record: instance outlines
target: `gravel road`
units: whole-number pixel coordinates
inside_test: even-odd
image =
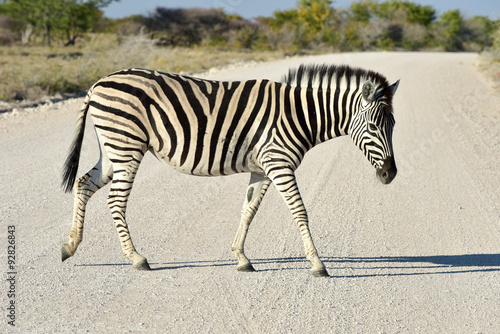
[[[229,250],[238,225],[249,174],[209,178],[194,177],[174,172],[147,154],[138,173],[127,211],[132,236],[139,252],[149,259],[153,272],[137,272],[122,255],[119,240],[105,201],[109,186],[97,193],[88,204],[84,239],[75,256],[61,264],[60,249],[71,228],[73,197],[60,189],[60,174],[73,133],[76,114],[82,98],[0,115],[0,232],[1,312],[0,333],[118,333],[123,332],[186,333],[500,333],[500,96],[476,69],[477,55],[461,53],[359,53],[299,57],[202,73],[205,78],[229,80],[260,78],[279,80],[288,68],[304,63],[342,63],[372,69],[385,75],[392,82],[402,79],[394,101],[396,122],[394,144],[399,176],[387,187],[377,181],[372,167],[347,136],[324,143],[308,153],[296,176],[310,217],[310,227],[321,258],[331,274],[331,278],[311,278],[299,232],[282,200],[273,187],[269,190],[250,229],[245,254],[253,261],[257,273],[236,272],[236,261]],[[99,152],[91,124],[87,124],[79,175],[94,166]],[[15,265],[9,269],[7,251],[9,235],[15,235]],[[11,301],[15,302],[15,327],[8,325]],[[14,270],[14,297],[7,297],[12,285],[7,273]],[[15,232],[9,234],[7,226],[15,226]]]

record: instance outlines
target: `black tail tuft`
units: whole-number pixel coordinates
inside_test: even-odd
[[[76,127],[76,131],[75,136],[70,149],[70,152],[65,162],[63,173],[62,187],[65,192],[71,192],[75,182],[78,169],[79,161],[83,139],[84,138],[85,124],[86,116],[88,108],[88,104],[90,99],[90,91],[86,98],[83,106],[80,112]]]
[[[84,131],[79,131],[73,142],[71,146],[70,152],[65,162],[63,174],[62,186],[65,192],[71,192],[76,179],[78,168],[81,149],[82,144],[83,140]]]

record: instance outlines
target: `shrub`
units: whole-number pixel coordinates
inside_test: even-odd
[[[415,51],[425,47],[428,42],[428,31],[426,27],[420,24],[410,24],[405,26],[403,32],[402,41],[404,49],[407,50]]]

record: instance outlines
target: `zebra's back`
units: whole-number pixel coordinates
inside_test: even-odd
[[[129,69],[114,73],[98,81],[91,90],[90,105],[90,114],[101,140],[106,141],[105,146],[116,149],[117,155],[124,151],[135,151],[143,155],[148,149],[158,158],[178,171],[196,175],[222,175],[243,172],[262,172],[262,167],[257,158],[260,148],[269,139],[262,134],[271,134],[270,128],[274,126],[277,113],[275,91],[281,89],[281,84],[264,80],[255,80],[236,82],[219,82],[141,69]]]

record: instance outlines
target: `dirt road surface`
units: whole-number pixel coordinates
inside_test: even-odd
[[[396,122],[394,144],[399,176],[387,187],[376,181],[375,171],[349,138],[337,138],[310,151],[296,175],[310,218],[310,226],[319,252],[332,277],[311,278],[298,229],[274,187],[266,195],[249,233],[245,249],[258,272],[242,273],[235,271],[236,261],[229,250],[237,228],[249,174],[204,179],[176,173],[148,154],[140,167],[127,212],[132,235],[139,252],[149,259],[153,272],[135,271],[121,253],[118,237],[105,201],[109,186],[95,195],[88,205],[84,239],[75,256],[61,264],[60,249],[70,230],[73,198],[60,190],[60,173],[72,138],[77,111],[83,99],[77,99],[29,110],[0,115],[0,241],[1,303],[0,332],[25,333],[359,333],[500,333],[500,97],[476,68],[477,55],[456,53],[361,53],[294,58],[205,73],[206,78],[229,80],[256,78],[279,80],[288,68],[304,63],[343,63],[379,71],[392,82],[402,79],[394,101]],[[96,163],[98,151],[91,124],[87,124],[79,176]],[[8,226],[15,226],[15,297],[7,297],[12,285],[8,279]],[[8,325],[11,301],[15,301],[15,327]]]

